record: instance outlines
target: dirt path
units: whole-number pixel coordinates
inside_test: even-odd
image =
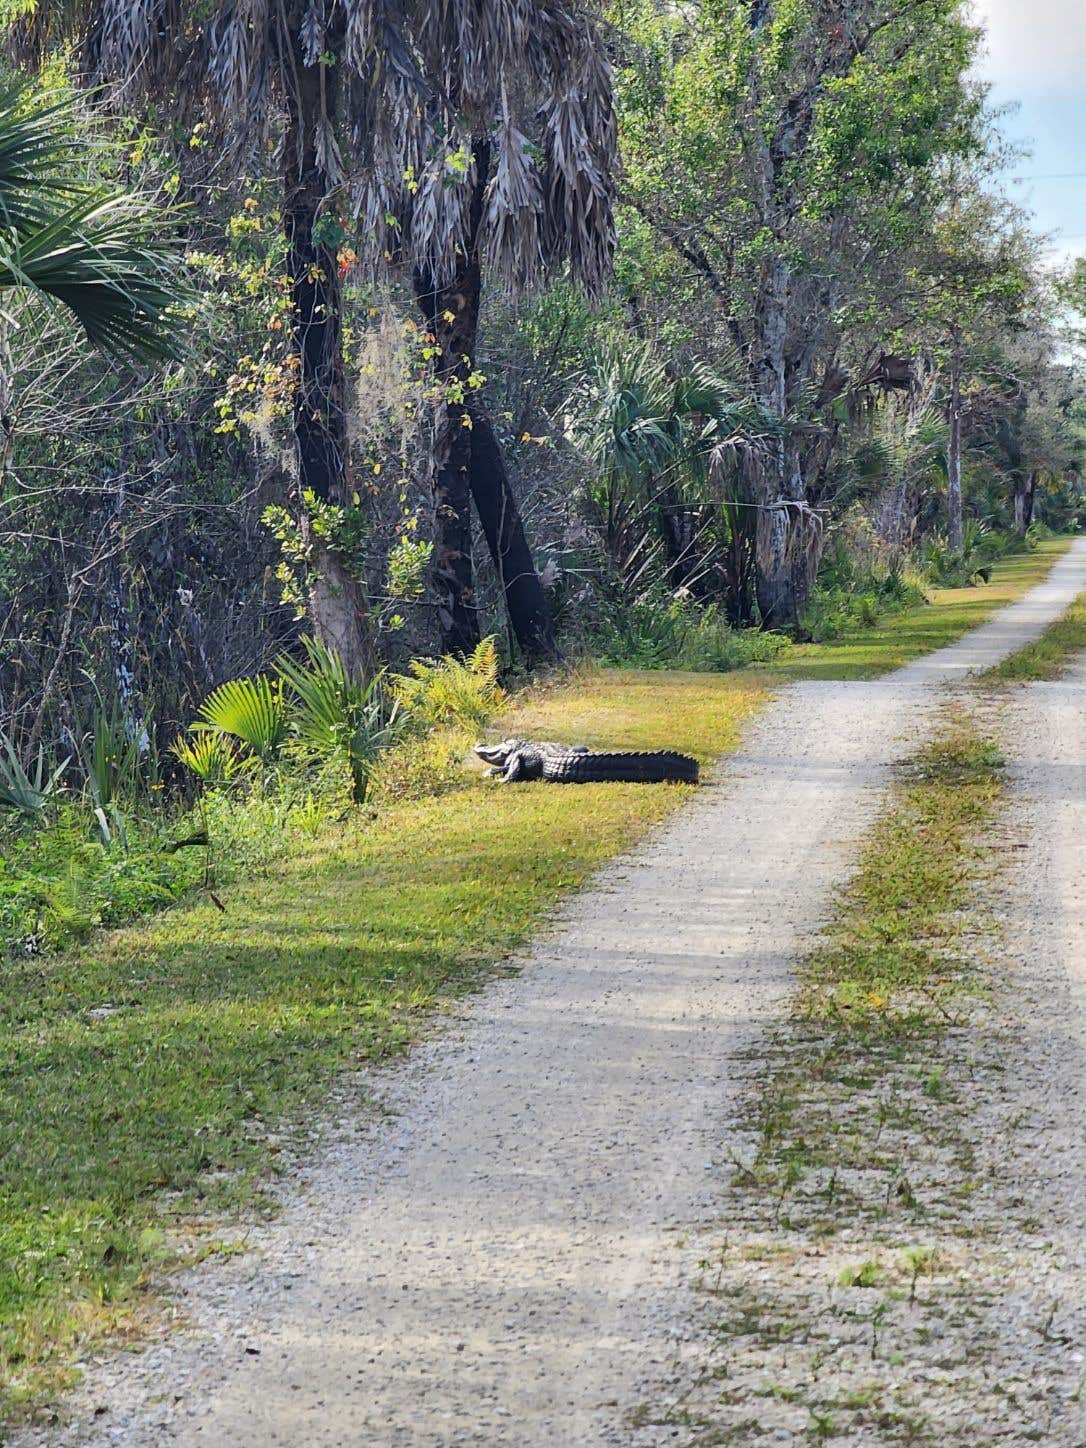
[[[95,1365],[75,1399],[73,1425],[23,1437],[22,1443],[273,1445],[585,1445],[630,1442],[623,1418],[673,1351],[689,1313],[677,1266],[676,1229],[699,1225],[718,1196],[728,1120],[761,1030],[779,1014],[793,962],[849,868],[855,842],[878,810],[892,761],[918,741],[947,683],[1033,638],[1086,584],[1086,542],[1079,542],[1035,592],[963,642],[874,684],[799,684],[783,691],[721,775],[666,829],[573,901],[517,977],[490,986],[446,1029],[375,1083],[392,1118],[330,1149],[252,1254],[187,1275],[177,1293],[195,1329],[136,1357]]]

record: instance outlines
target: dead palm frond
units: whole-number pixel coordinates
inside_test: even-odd
[[[444,285],[451,277],[468,224],[476,139],[490,142],[491,163],[480,243],[495,272],[513,287],[530,286],[548,265],[567,260],[573,278],[595,293],[607,277],[614,245],[612,199],[617,134],[609,62],[588,7],[579,0],[210,0],[196,8],[185,0],[38,0],[8,25],[9,48],[17,59],[39,60],[48,53],[73,52],[85,84],[109,88],[121,108],[152,98],[183,123],[216,123],[225,141],[252,157],[283,134],[283,114],[298,116],[308,71],[321,70],[321,115],[292,143],[315,154],[328,197],[349,198],[373,261],[402,256]]]

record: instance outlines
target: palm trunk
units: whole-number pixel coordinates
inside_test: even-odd
[[[960,552],[963,544],[962,462],[962,410],[961,405],[962,351],[960,333],[954,332],[951,362],[948,451],[947,458],[948,486],[949,547],[954,551]]]
[[[310,500],[341,507],[351,507],[342,351],[342,291],[338,272],[337,247],[320,238],[318,226],[332,184],[317,161],[316,138],[321,117],[335,114],[335,67],[319,65],[305,66],[299,40],[296,55],[296,88],[292,95],[283,152],[284,224],[292,283],[292,329],[299,369],[293,415],[294,448],[302,525],[312,544],[309,616],[316,636],[339,652],[350,675],[359,678],[372,670],[374,659],[370,618],[363,585],[341,553],[327,539],[317,540],[309,526]],[[297,36],[301,20],[291,31]]]
[[[450,286],[438,287],[430,277],[416,271],[415,286],[418,301],[441,354],[436,374],[445,394],[438,406],[432,486],[435,512],[434,578],[442,653],[466,655],[478,644],[480,637],[476,601],[471,529],[472,420],[466,405],[478,309],[478,266],[468,262]]]
[[[473,394],[468,384],[476,354],[482,285],[482,267],[477,242],[489,170],[490,144],[480,138],[473,144],[476,171],[467,242],[458,273],[447,287],[437,287],[431,278],[415,273],[416,296],[442,354],[438,373],[448,395],[439,414],[434,483],[437,532],[435,543],[435,572],[443,648],[448,652],[467,652],[479,638],[471,548],[470,503],[474,501],[493,562],[501,583],[510,621],[519,646],[528,661],[554,657],[556,649],[547,600],[534,563],[495,432],[477,392]]]

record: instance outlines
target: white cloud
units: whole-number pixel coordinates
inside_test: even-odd
[[[1063,90],[1071,84],[1081,85],[1086,71],[1086,7],[1081,0],[974,0],[975,14],[988,28],[988,58],[982,64],[983,72],[1002,87],[1021,92],[1049,88]]]

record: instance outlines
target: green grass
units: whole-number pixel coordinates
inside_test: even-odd
[[[1086,592],[1076,598],[1062,616],[1047,628],[1040,638],[1018,650],[982,676],[986,681],[1015,682],[1050,680],[1058,678],[1069,662],[1086,651]]]
[[[0,978],[0,1415],[29,1411],[64,1384],[74,1352],[104,1333],[138,1331],[146,1309],[148,1276],[194,1240],[179,1228],[258,1204],[277,1160],[290,1162],[291,1125],[303,1122],[347,1067],[380,1060],[402,1049],[432,1012],[521,945],[555,901],[683,801],[683,788],[607,784],[566,790],[543,784],[506,789],[474,773],[456,793],[391,808],[313,840],[287,840],[277,869],[222,891],[226,914],[205,899],[181,906],[129,929],[101,934],[67,954],[11,961]],[[742,726],[766,695],[765,683],[748,676],[590,672],[527,696],[502,728],[641,748],[668,744],[710,761],[736,745]]]
[[[1070,547],[1070,539],[1059,538],[1042,541],[1036,550],[1008,556],[995,564],[991,583],[987,586],[933,590],[930,603],[889,615],[872,628],[858,628],[830,642],[796,646],[766,667],[772,674],[787,678],[820,679],[871,679],[952,642],[988,619],[996,609],[1016,600],[1046,577],[1053,564]]]
[[[827,938],[801,971],[803,1009],[850,1025],[893,1024],[937,1008],[940,993],[955,986],[956,972],[948,969],[947,953],[960,927],[958,911],[966,905],[979,854],[969,843],[992,816],[1000,790],[1001,755],[994,740],[979,734],[967,720],[947,727],[912,763],[907,780],[897,789],[893,808],[879,821],[865,843],[858,872],[848,888]]]

